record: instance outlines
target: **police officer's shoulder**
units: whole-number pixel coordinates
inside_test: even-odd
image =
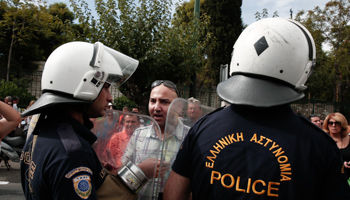
[[[304,116],[299,114],[295,114],[306,123],[309,125],[318,129],[321,129],[319,128]]]
[[[301,120],[302,118],[302,120],[316,131],[318,132],[322,132],[320,133],[323,134],[326,138],[332,142],[334,142],[334,140],[331,136],[321,129],[314,124],[304,116],[302,115],[297,115]]]
[[[197,124],[201,124],[203,123],[210,117],[227,108],[228,108],[227,106],[223,106],[223,107],[218,108],[213,111],[209,113],[208,113],[195,122],[194,126],[195,125]]]
[[[218,112],[229,107],[230,106],[225,106],[218,108],[207,114],[205,115],[208,116],[213,115],[213,114]]]
[[[83,146],[81,142],[78,137],[73,128],[70,124],[66,123],[62,123],[58,125],[57,132],[64,147],[68,155],[70,155],[76,152],[81,151],[83,150]]]

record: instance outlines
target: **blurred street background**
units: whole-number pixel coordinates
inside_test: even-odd
[[[2,160],[0,164],[0,199],[3,200],[25,200],[21,186],[20,169],[20,165],[19,163],[15,163],[10,161],[11,169],[8,170]]]

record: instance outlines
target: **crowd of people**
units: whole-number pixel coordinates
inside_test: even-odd
[[[350,187],[348,182],[350,174],[350,142],[348,122],[342,113],[331,113],[324,120],[314,114],[307,119],[294,113],[288,104],[304,97],[305,83],[315,67],[316,49],[312,36],[304,26],[293,20],[281,18],[269,18],[257,21],[243,31],[234,45],[229,72],[230,77],[218,85],[217,92],[221,99],[230,104],[207,114],[199,100],[192,97],[187,100],[180,99],[176,84],[169,80],[156,80],[152,83],[148,104],[149,116],[141,115],[137,107],[131,109],[126,106],[120,111],[113,110],[112,97],[109,89],[112,84],[118,87],[132,75],[138,66],[138,61],[100,43],[74,42],[67,43],[57,48],[46,61],[42,77],[42,96],[22,113],[22,118],[40,114],[36,124],[23,149],[25,156],[21,161],[21,172],[22,186],[26,199],[170,199],[282,199],[287,200],[350,199]],[[9,124],[18,123],[18,116],[13,117],[5,111],[4,116]],[[0,113],[9,107],[14,111],[8,104],[0,102]],[[19,102],[12,99],[12,106]]]
[[[153,82],[148,107],[149,117],[140,115],[138,106],[130,110],[127,106],[120,112],[113,110],[112,100],[109,88],[111,84],[119,85],[131,75],[138,65],[137,61],[98,42],[94,44],[82,42],[71,42],[61,46],[54,51],[46,62],[42,78],[42,86],[43,94],[34,104],[22,113],[22,117],[41,114],[22,151],[27,155],[21,163],[22,186],[26,199],[49,199],[53,197],[59,199],[93,199],[105,197],[118,196],[122,199],[141,199],[155,197],[162,199],[163,190],[166,182],[165,174],[170,175],[170,160],[174,160],[182,141],[190,128],[181,121],[182,111],[176,109],[173,113],[174,119],[171,123],[171,129],[166,129],[166,122],[169,107],[179,94],[176,86],[173,82],[166,80],[158,80]],[[145,180],[152,179],[136,195],[128,183],[134,183],[135,179],[117,174],[119,169],[126,163],[132,163],[132,169],[144,174]],[[163,141],[169,141],[165,146],[171,146],[173,151],[164,156],[164,160],[157,157],[161,155]],[[78,67],[79,71],[66,75],[65,71]],[[155,181],[160,191],[154,195]],[[72,61],[68,64],[64,62],[68,57]],[[97,71],[92,74],[86,73],[92,69]],[[193,120],[200,118],[192,113]],[[178,104],[176,108],[182,108],[184,104]],[[85,60],[89,60],[90,65],[85,65]],[[60,67],[59,73],[55,70]],[[123,70],[126,66],[129,70]],[[82,54],[86,56],[76,56]],[[199,109],[189,109],[195,111]]]
[[[35,100],[30,101],[30,102],[26,108],[21,108],[18,106],[19,100],[20,98],[16,96],[7,96],[4,98],[0,98],[0,101],[6,104],[14,110],[19,114],[23,112],[23,111],[27,109],[35,103]],[[32,117],[33,116],[30,116],[22,118],[21,119],[20,121],[15,128],[11,130],[8,134],[14,133],[14,129],[19,128],[20,132],[21,131],[20,135],[24,137],[26,136],[27,131],[29,127],[30,121]],[[3,117],[0,112],[0,119],[3,118]]]
[[[25,110],[27,109],[35,103],[35,100],[30,101],[27,107],[25,108],[20,108],[18,105],[19,101],[19,97],[15,96],[7,96],[4,98],[0,98],[0,101],[3,102],[11,107],[20,114],[21,113]],[[23,132],[21,135],[25,136],[28,129],[31,118],[31,116],[27,116],[29,117],[21,118],[21,120],[17,125],[15,128],[20,128],[21,132],[22,130]],[[0,119],[3,117],[0,113]],[[11,130],[9,133],[13,132],[15,130]]]
[[[344,115],[338,112],[334,112],[336,113],[331,113],[327,115],[325,119],[321,119],[320,115],[310,115],[308,118],[311,122],[324,131],[335,141],[342,154],[342,159],[344,163],[344,169],[349,185],[350,183],[350,131],[350,127],[348,123],[348,121]]]
[[[122,111],[111,110],[107,110],[105,117],[93,120],[94,126],[92,132],[96,134],[97,140],[93,146],[103,166],[111,173],[116,173],[129,162],[131,162],[138,166],[148,179],[156,182],[150,181],[137,193],[139,199],[162,199],[163,191],[165,184],[170,173],[170,165],[174,160],[177,152],[184,138],[193,124],[208,111],[203,110],[199,100],[192,97],[187,100],[180,100],[177,102],[172,102],[177,98],[179,93],[176,86],[172,81],[166,80],[157,80],[153,82],[149,100],[148,108],[149,116],[139,115],[139,107],[134,107],[130,110],[128,106],[125,106]],[[153,190],[159,190],[155,195]],[[175,138],[170,136],[175,134]],[[162,154],[162,145],[164,151]],[[164,157],[159,160],[158,157]],[[155,188],[155,185],[160,188]]]
[[[20,113],[24,110],[20,108],[19,109],[18,105],[20,98],[16,96],[7,96],[4,98],[0,98],[0,101],[3,101],[4,102]]]

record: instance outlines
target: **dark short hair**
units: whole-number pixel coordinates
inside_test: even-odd
[[[314,117],[319,117],[320,119],[320,116],[315,114],[311,114],[310,116],[309,114],[308,120],[312,121],[311,120],[311,118]]]

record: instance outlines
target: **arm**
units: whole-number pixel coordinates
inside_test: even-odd
[[[129,161],[133,162],[134,163],[135,163],[134,152],[135,148],[134,143],[136,142],[135,133],[134,131],[134,133],[131,137],[129,141],[122,157],[121,160],[122,165],[124,165]]]
[[[3,138],[13,130],[17,127],[21,120],[20,114],[14,109],[10,106],[5,103],[0,101],[0,113],[3,117],[4,118],[0,120],[0,140]]]
[[[117,155],[118,156],[117,152],[118,150],[118,141],[117,143],[118,138],[115,134],[117,133],[114,133],[111,138],[107,144],[102,157],[104,158],[101,161],[102,164],[109,172],[116,175],[119,168],[117,161],[118,161]]]
[[[344,167],[346,168],[350,168],[350,161],[344,161]]]
[[[163,196],[165,200],[170,200],[187,199],[191,199],[191,190],[190,186],[191,180],[188,178],[180,175],[173,171],[171,171],[170,175],[166,184],[165,187],[164,191]]]

